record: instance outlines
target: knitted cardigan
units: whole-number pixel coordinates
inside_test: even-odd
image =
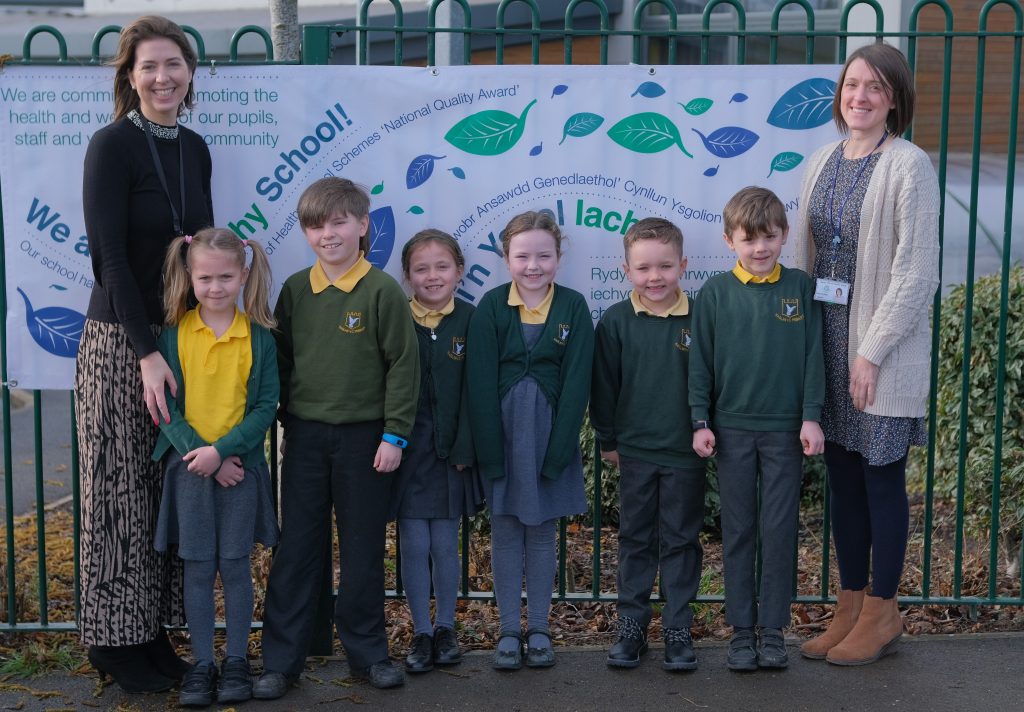
[[[857,249],[855,283],[849,308],[849,365],[859,355],[880,367],[874,404],[864,409],[869,414],[893,417],[924,417],[929,386],[931,338],[930,308],[938,284],[940,199],[937,179],[929,157],[915,145],[897,137],[880,156],[871,175],[862,206]],[[813,275],[815,249],[807,212],[811,193],[829,157],[839,142],[822,147],[810,159],[801,185],[800,204],[804,211],[794,225],[796,266]]]

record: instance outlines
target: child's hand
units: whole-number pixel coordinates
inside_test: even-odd
[[[393,444],[381,441],[375,456],[373,466],[376,471],[383,474],[391,472],[398,468],[401,462],[402,454],[402,449]]]
[[[208,477],[215,474],[218,470],[221,464],[221,458],[215,447],[207,445],[191,451],[184,456],[183,460],[188,463],[188,471],[192,472],[203,477]]]
[[[600,453],[602,459],[616,466],[619,466],[619,455],[617,450],[607,451],[602,450]]]
[[[800,433],[800,440],[802,444],[804,455],[810,456],[823,453],[824,447],[824,437],[819,423],[815,421],[803,421]]]
[[[709,457],[715,454],[716,450],[716,439],[712,430],[708,428],[701,428],[693,432],[692,446],[694,451],[702,457]]]
[[[231,455],[223,461],[215,476],[217,483],[224,487],[230,487],[239,484],[244,478],[244,470],[240,458],[236,455]]]

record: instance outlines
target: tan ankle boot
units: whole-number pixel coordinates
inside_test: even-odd
[[[896,598],[884,599],[866,594],[861,612],[853,629],[841,642],[829,650],[825,659],[830,663],[848,666],[869,664],[894,651],[902,634],[903,626]]]
[[[811,659],[825,659],[830,649],[841,642],[853,628],[860,614],[865,596],[865,589],[857,590],[841,589],[838,594],[836,607],[831,624],[823,634],[802,644],[800,650],[802,656]]]

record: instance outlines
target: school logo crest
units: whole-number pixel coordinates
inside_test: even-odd
[[[570,324],[558,324],[557,333],[554,339],[555,343],[562,346],[566,346],[570,333]]]
[[[342,322],[338,328],[345,333],[360,333],[366,330],[362,320],[362,316],[361,312],[351,311],[345,313]]]
[[[676,348],[684,352],[688,352],[692,341],[690,330],[686,328],[681,328],[679,341],[675,343]]]
[[[448,353],[449,358],[458,361],[464,360],[466,351],[465,337],[453,336],[452,341],[451,348]]]
[[[803,320],[804,316],[801,311],[799,298],[782,298],[780,304],[780,311],[776,313],[776,318],[785,322],[798,322]]]

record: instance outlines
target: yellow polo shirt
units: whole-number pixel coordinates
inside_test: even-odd
[[[665,312],[661,314],[656,314],[645,306],[640,299],[635,289],[630,292],[630,301],[636,315],[643,313],[663,318],[671,316],[686,316],[689,312],[689,308],[688,297],[685,291],[679,288],[679,294],[675,303]]]
[[[731,272],[744,284],[751,283],[775,283],[780,279],[781,273],[781,265],[777,262],[772,272],[768,275],[764,277],[758,277],[749,272],[738,261]]]
[[[528,307],[522,299],[518,291],[516,283],[512,281],[507,303],[509,306],[518,306],[521,322],[525,324],[545,324],[553,299],[554,289],[554,285],[550,284],[547,294],[541,302],[534,308]]]
[[[311,288],[314,294],[319,294],[331,285],[346,293],[351,293],[360,280],[369,272],[372,266],[364,257],[364,253],[360,250],[358,260],[342,275],[332,282],[328,278],[319,260],[311,268],[309,276]]]
[[[439,310],[433,310],[424,306],[414,297],[410,299],[410,307],[415,322],[427,328],[434,329],[439,325],[444,316],[451,314],[454,310],[455,304],[454,297],[450,298],[449,302]]]

